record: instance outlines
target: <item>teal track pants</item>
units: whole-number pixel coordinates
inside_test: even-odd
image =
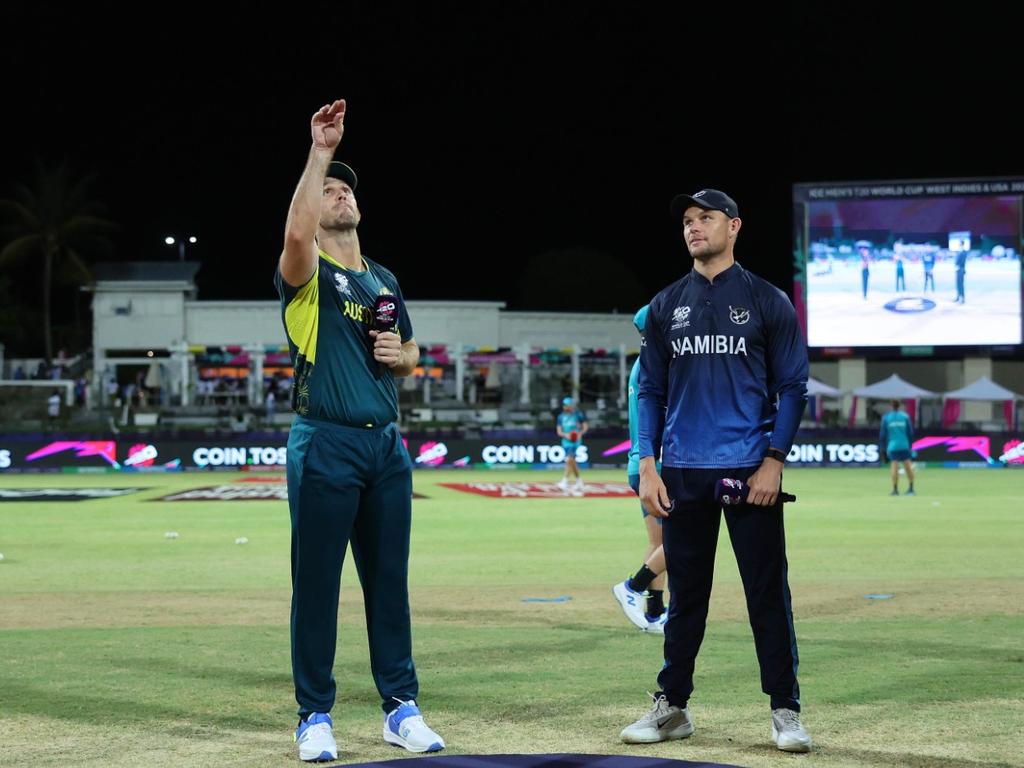
[[[347,545],[351,547],[363,591],[372,675],[386,713],[398,705],[393,699],[410,700],[418,697],[418,683],[411,651],[411,629],[408,590],[408,569],[412,486],[410,458],[395,424],[379,428],[350,427],[296,416],[288,440],[287,478],[291,526],[291,573],[292,577],[291,642],[293,675],[300,718],[314,712],[329,712],[335,703],[336,683],[332,672],[336,648],[340,581]]]

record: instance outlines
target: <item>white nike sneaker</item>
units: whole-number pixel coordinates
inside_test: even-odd
[[[644,594],[633,591],[629,586],[629,578],[623,582],[617,584],[612,587],[613,595],[620,605],[627,618],[636,626],[642,630],[647,630],[649,624],[644,611]]]
[[[689,717],[688,709],[670,705],[664,695],[655,696],[650,694],[654,702],[651,710],[634,723],[628,726],[619,735],[623,742],[631,744],[652,743],[687,738],[693,734],[694,727]]]
[[[812,739],[801,724],[799,712],[786,708],[772,709],[772,717],[771,736],[779,750],[791,752],[799,752],[803,753],[811,751],[812,745]]]
[[[417,753],[441,751],[446,747],[442,738],[426,725],[414,700],[404,702],[396,698],[401,705],[384,717],[383,730],[384,740],[391,744],[403,747],[411,752]]]
[[[333,723],[329,714],[323,713],[312,713],[304,720],[300,722],[294,736],[299,748],[299,758],[304,761],[316,762],[325,761],[332,761],[337,759],[337,745],[332,730]]]

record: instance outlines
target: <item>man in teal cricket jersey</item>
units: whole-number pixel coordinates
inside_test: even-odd
[[[899,465],[902,461],[910,485],[905,495],[915,495],[914,486],[914,473],[912,462],[913,427],[909,416],[900,410],[900,401],[896,399],[891,401],[892,411],[882,418],[879,443],[883,461],[891,461],[892,496],[899,496],[898,487]]]
[[[357,179],[350,166],[332,160],[343,134],[346,102],[340,99],[319,109],[311,120],[312,146],[288,212],[283,251],[275,278],[295,376],[292,399],[295,416],[288,440],[287,476],[291,527],[291,568],[292,580],[291,641],[293,676],[300,719],[295,735],[302,761],[322,761],[338,759],[330,714],[337,691],[332,671],[336,647],[340,579],[346,548],[350,544],[363,590],[372,676],[382,700],[384,740],[413,752],[433,752],[444,748],[444,741],[425,724],[417,706],[418,684],[412,653],[407,579],[411,518],[411,462],[396,425],[398,410],[395,376],[409,376],[418,362],[419,352],[396,278],[388,269],[362,256],[357,231],[361,216],[354,195]],[[400,309],[398,323],[388,331],[371,330],[375,301],[379,295],[396,295]]]
[[[570,477],[575,477],[575,482],[571,490],[572,496],[584,496],[584,486],[576,459],[577,451],[588,428],[586,416],[584,412],[576,407],[573,398],[568,396],[563,399],[563,410],[556,419],[556,433],[561,439],[561,445],[565,453],[565,467],[563,477],[557,485],[565,493],[571,493],[568,485]]]
[[[662,537],[662,519],[649,514],[648,510],[640,504],[648,538],[648,546],[645,552],[644,563],[632,577],[613,586],[612,592],[628,619],[642,631],[663,635],[667,614],[664,602],[664,591],[666,579],[666,565]],[[631,369],[628,384],[628,408],[630,443],[627,465],[627,478],[630,486],[638,495],[640,481],[638,435],[638,382],[640,363],[639,356]],[[646,304],[634,316],[633,324],[641,335],[641,347],[643,344],[643,333],[649,308]],[[643,603],[646,591],[646,608]]]

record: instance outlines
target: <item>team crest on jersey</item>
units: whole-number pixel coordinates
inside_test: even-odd
[[[689,306],[682,306],[674,308],[673,312],[673,323],[670,330],[677,330],[686,327],[690,325],[688,319],[691,309]]]
[[[350,294],[349,279],[343,274],[339,273],[335,273],[334,278],[336,283],[336,287],[339,293]]]
[[[730,304],[729,311],[729,317],[732,322],[738,325],[746,324],[750,318],[750,310],[741,307],[733,308]]]
[[[384,286],[382,286],[379,291],[379,295],[393,295],[391,290]]]

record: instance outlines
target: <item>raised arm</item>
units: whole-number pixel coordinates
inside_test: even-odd
[[[292,199],[287,216],[283,250],[280,261],[280,270],[285,282],[296,287],[306,284],[316,271],[318,254],[315,238],[320,220],[324,178],[343,134],[346,100],[338,100],[317,110],[311,120],[312,144],[306,164]]]

